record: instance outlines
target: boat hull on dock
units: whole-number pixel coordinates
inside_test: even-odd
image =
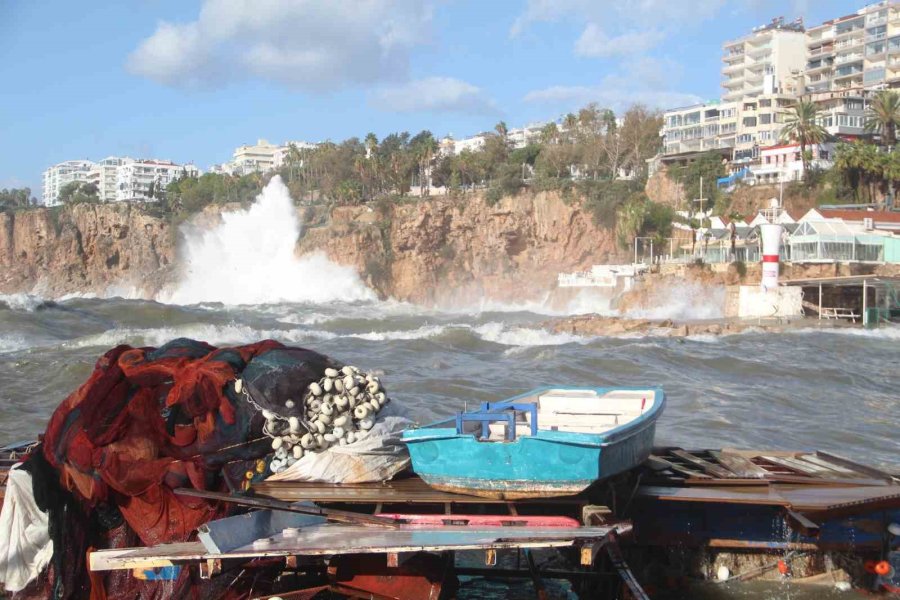
[[[597,481],[619,474],[643,463],[652,451],[657,419],[664,406],[664,393],[655,389],[653,408],[639,418],[603,433],[588,433],[539,429],[535,435],[524,435],[512,441],[486,441],[473,434],[462,434],[453,428],[426,428],[404,432],[404,441],[408,446],[416,474],[432,487],[441,491],[504,500],[569,496],[580,493]]]

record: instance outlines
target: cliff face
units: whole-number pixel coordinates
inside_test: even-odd
[[[299,209],[303,227],[297,246],[297,255],[321,251],[336,263],[354,267],[367,285],[384,297],[425,304],[470,305],[483,299],[512,303],[543,300],[555,287],[557,273],[588,269],[591,265],[620,258],[613,231],[597,227],[577,202],[567,203],[555,192],[505,198],[490,207],[479,193],[455,199],[437,198],[374,206]],[[31,292],[54,298],[68,293],[127,294],[151,298],[176,278],[179,267],[175,233],[166,221],[146,214],[140,205],[108,204],[0,213],[0,293]],[[210,228],[220,221],[220,211],[235,207],[212,207],[191,219],[191,227]]]
[[[106,293],[112,290],[135,290],[146,296],[153,296],[169,275],[174,255],[174,239],[166,222],[145,214],[139,207],[125,204],[81,205],[59,209],[40,209],[0,214],[0,292],[7,293],[26,291],[54,297],[70,293]]]
[[[554,288],[558,272],[584,270],[596,263],[607,262],[618,255],[614,231],[596,227],[590,216],[575,203],[567,204],[557,193],[538,193],[505,198],[490,207],[480,194],[456,199],[439,198],[381,207],[377,210],[365,207],[335,209],[328,224],[309,227],[298,244],[300,254],[321,249],[335,262],[356,267],[367,283],[382,295],[418,303],[446,305],[467,305],[482,299],[512,303],[539,300]]]

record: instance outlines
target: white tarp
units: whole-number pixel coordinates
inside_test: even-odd
[[[2,510],[0,514],[0,581],[4,584],[7,591],[16,592],[22,590],[29,582],[38,577],[50,561],[53,553],[53,543],[49,536],[48,513],[41,511],[35,503],[32,487],[32,478],[30,473],[15,467],[9,471]]]
[[[409,419],[398,415],[393,401],[378,415],[378,420],[363,438],[344,446],[337,445],[318,453],[308,453],[287,469],[268,478],[267,481],[311,481],[333,483],[351,483],[378,482],[390,480],[398,473],[408,467],[410,460],[406,447],[401,440],[402,432],[414,425]]]

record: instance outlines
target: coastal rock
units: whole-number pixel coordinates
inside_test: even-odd
[[[567,201],[557,192],[521,193],[490,205],[480,193],[468,194],[457,198],[439,197],[414,201],[372,206],[335,208],[326,224],[308,228],[298,244],[298,255],[322,249],[333,262],[355,267],[367,283],[382,296],[419,303],[448,306],[469,304],[486,298],[500,302],[517,303],[541,300],[553,289],[559,272],[586,270],[593,264],[619,259],[621,251],[616,245],[614,231],[595,224],[591,215],[576,201]]]
[[[0,293],[28,292],[53,297],[74,293],[118,294],[151,297],[172,277],[175,254],[174,235],[167,221],[149,215],[142,207],[127,203],[110,204],[81,204],[67,207],[9,212],[0,212]]]

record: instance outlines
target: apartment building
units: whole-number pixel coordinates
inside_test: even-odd
[[[832,135],[853,136],[863,135],[868,101],[878,90],[900,86],[900,4],[895,0],[886,0],[865,6],[853,14],[830,20],[808,30],[806,35],[807,57],[804,94],[820,106],[822,124]]]
[[[291,152],[291,146],[296,147],[298,151],[316,149],[317,144],[304,141],[288,141],[278,147],[273,156],[273,168],[277,169],[284,165]]]
[[[744,98],[777,93],[797,94],[801,92],[801,74],[806,62],[806,40],[802,20],[786,23],[783,18],[779,18],[766,25],[755,28],[749,35],[724,43],[723,48],[722,86],[723,90],[722,100],[726,102],[740,101]]]
[[[127,157],[116,157],[110,156],[95,163],[87,175],[86,181],[93,184],[97,187],[99,199],[103,202],[111,202],[116,201],[117,191],[117,169],[121,166],[133,160]]]
[[[664,147],[663,154],[670,155],[734,148],[738,126],[738,104],[734,102],[711,101],[706,103],[673,109],[665,112],[663,129]]]
[[[274,145],[263,139],[259,139],[255,145],[243,145],[238,147],[233,154],[233,163],[238,171],[244,174],[255,172],[265,172],[275,168],[275,156],[279,149],[279,145]]]
[[[89,175],[95,164],[88,160],[70,160],[52,166],[44,171],[42,179],[42,192],[41,203],[46,206],[55,206],[59,204],[59,195],[60,189],[69,183],[77,181],[87,181]]]
[[[181,165],[165,160],[132,160],[117,167],[116,201],[149,201],[158,199],[161,192],[173,181],[182,175],[192,177],[198,176],[198,169],[192,164]]]

